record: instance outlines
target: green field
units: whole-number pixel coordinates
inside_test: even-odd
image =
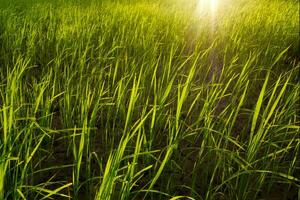
[[[293,200],[300,199],[300,93],[299,0],[208,0],[203,4],[198,0],[18,0],[12,1],[0,0],[0,200],[74,199],[79,200],[178,200]],[[217,7],[212,7],[211,3],[216,3]]]

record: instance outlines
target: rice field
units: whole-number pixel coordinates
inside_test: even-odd
[[[299,0],[98,0],[20,0],[10,1],[0,0],[0,200],[34,200],[57,199],[92,200],[254,200],[300,200],[300,94]]]

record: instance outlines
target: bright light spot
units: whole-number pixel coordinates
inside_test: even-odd
[[[218,0],[198,0],[197,9],[198,16],[199,15],[212,14],[213,14],[217,11],[218,5]]]

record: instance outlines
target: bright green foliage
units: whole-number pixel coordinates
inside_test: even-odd
[[[300,131],[299,32],[299,2],[295,0],[219,0],[220,7],[216,13],[196,13],[197,1],[179,0],[62,0],[56,1],[44,0],[8,1],[0,0],[0,199],[62,199],[115,200],[202,199],[211,200],[218,199],[239,200],[266,199],[276,195],[283,199],[300,199]],[[284,190],[278,195],[278,187]]]

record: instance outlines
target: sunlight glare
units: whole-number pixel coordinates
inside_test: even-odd
[[[208,14],[208,13],[213,14],[217,11],[218,5],[218,0],[198,0],[197,9],[197,11],[199,15]]]

